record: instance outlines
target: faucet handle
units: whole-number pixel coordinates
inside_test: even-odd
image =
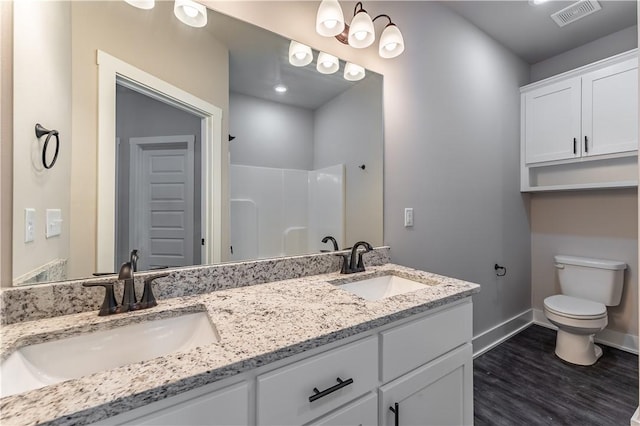
[[[99,316],[105,316],[117,313],[119,311],[115,297],[114,288],[114,283],[83,283],[83,287],[92,287],[101,286],[105,288],[105,296],[101,307],[99,311]]]
[[[144,288],[142,297],[139,303],[140,309],[150,308],[156,306],[158,304],[153,293],[152,286],[153,281],[159,278],[167,277],[171,274],[168,273],[162,273],[164,274],[159,274],[149,277],[144,280]]]

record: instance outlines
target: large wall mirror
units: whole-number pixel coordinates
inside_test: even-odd
[[[14,3],[14,184],[13,207],[13,284],[22,285],[81,278],[113,272],[137,250],[139,270],[185,266],[312,253],[335,248],[322,238],[331,235],[342,249],[360,240],[382,245],[383,137],[382,76],[366,70],[364,78],[353,82],[344,78],[345,63],[340,59],[338,71],[329,75],[317,71],[318,52],[313,50],[313,61],[305,66],[291,66],[288,55],[291,40],[209,9],[207,26],[198,29],[183,24],[173,15],[173,2],[157,2],[152,10],[140,10],[123,1],[27,1]],[[59,133],[59,151],[54,163],[57,138],[35,135],[35,123]]]

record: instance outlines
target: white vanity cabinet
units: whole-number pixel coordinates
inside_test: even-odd
[[[472,305],[470,297],[348,338],[342,344],[335,342],[327,350],[320,347],[230,378],[168,398],[108,419],[97,424],[200,425],[247,425],[270,426],[299,425],[370,426],[395,424],[395,414],[388,409],[398,404],[399,425],[465,425],[473,423],[472,340]]]
[[[468,343],[380,388],[380,426],[406,425],[423,425],[456,426],[473,424],[473,378],[472,345]]]
[[[637,51],[635,50],[521,88],[521,191],[617,187],[637,185],[638,114],[638,64]]]
[[[187,426],[205,425],[218,426],[244,426],[249,424],[249,385],[245,382],[241,382],[218,390],[219,385],[215,384],[196,389],[174,397],[168,398],[99,422],[94,425],[137,425],[170,426],[180,425]]]
[[[372,336],[363,340],[352,343],[260,376],[257,379],[257,425],[300,425],[319,417],[367,392],[375,389],[378,383],[378,336]]]
[[[471,345],[472,333],[472,313],[471,304],[463,304],[381,333],[383,386],[379,389],[380,414],[380,425],[473,425],[473,398],[472,349]]]

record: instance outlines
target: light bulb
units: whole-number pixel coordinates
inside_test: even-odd
[[[187,25],[198,28],[199,27],[204,27],[207,22],[207,10],[205,6],[192,0],[175,0],[174,9],[174,14],[179,20]]]
[[[394,58],[401,54],[404,50],[404,41],[401,33],[397,26],[391,23],[384,30],[380,38],[378,54],[383,58]]]
[[[183,5],[183,10],[186,15],[191,18],[195,18],[198,14],[198,12],[195,8],[191,6],[185,5],[184,7]]]
[[[348,39],[348,43],[351,47],[358,48],[365,48],[371,45],[375,39],[374,26],[371,17],[364,10],[360,10],[354,17],[349,28]]]
[[[313,59],[313,55],[312,51],[310,47],[300,43],[292,40],[289,47],[289,61],[291,65],[300,67],[305,66],[311,63]]]
[[[153,8],[155,4],[155,0],[126,0],[124,1],[131,5],[140,9],[143,9],[148,10]]]
[[[317,65],[316,67],[317,71],[323,74],[331,74],[335,72],[339,69],[339,62],[338,58],[325,52],[319,52],[317,60]]]
[[[287,91],[287,87],[286,86],[282,84],[277,84],[279,85],[274,86],[274,90],[279,93],[284,93]]]
[[[356,32],[354,35],[355,38],[360,41],[364,40],[367,36],[367,32],[363,31],[358,31],[360,32]]]
[[[338,21],[336,20],[325,20],[323,23],[323,24],[327,29],[331,29],[335,28],[338,23]]]
[[[357,81],[363,79],[365,76],[365,72],[364,68],[358,65],[348,62],[345,66],[344,74],[344,78],[349,81]]]
[[[327,37],[332,37],[341,34],[345,27],[344,16],[338,0],[322,0],[317,12],[316,21],[316,30],[318,34]]]

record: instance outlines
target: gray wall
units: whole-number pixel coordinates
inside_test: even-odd
[[[120,138],[118,162],[117,203],[117,227],[116,248],[117,258],[115,262],[116,267],[128,259],[130,249],[128,240],[129,236],[129,154],[129,138],[136,137],[170,136],[181,135],[195,135],[194,152],[195,173],[194,214],[194,263],[200,264],[201,241],[201,184],[201,159],[200,155],[201,147],[201,121],[198,117],[146,96],[119,86],[116,98],[116,137]]]
[[[365,79],[319,108],[315,112],[314,143],[314,170],[338,164],[345,164],[346,176],[346,244],[351,245],[358,241],[364,240],[376,245],[381,245],[383,241],[383,233],[381,227],[383,212],[383,161],[381,153],[383,145],[382,76],[370,75]],[[360,165],[365,165],[365,170],[360,169]]]
[[[558,55],[532,65],[531,68],[531,82],[535,82],[554,75],[577,68],[602,59],[636,48],[638,45],[638,28],[637,25],[622,30]]]
[[[464,19],[436,2],[376,3],[376,9],[384,10],[400,24],[407,44],[404,54],[390,62],[384,73],[385,137],[385,243],[392,247],[393,262],[479,283],[483,289],[474,299],[474,336],[530,308],[530,241],[527,198],[519,193],[520,87],[529,81],[529,66]],[[414,228],[403,228],[403,211],[405,207],[414,207]],[[504,265],[508,271],[506,277],[496,278],[494,263]]]
[[[306,109],[286,105],[236,93],[231,93],[229,103],[230,112],[229,119],[230,134],[237,138],[229,144],[230,148],[231,164],[236,164],[267,167],[307,170],[313,170],[313,111]]]

